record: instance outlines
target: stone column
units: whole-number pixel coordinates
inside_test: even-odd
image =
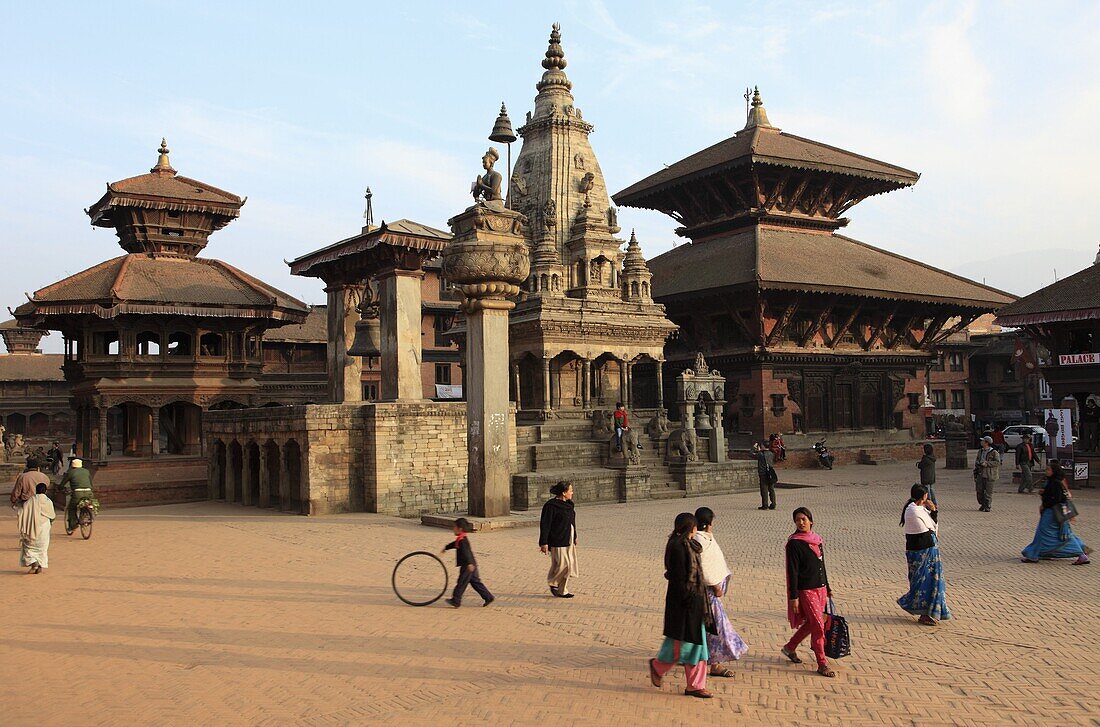
[[[518,362],[511,364],[512,380],[515,393],[515,398],[516,408],[518,409],[522,408],[520,371]]]
[[[226,479],[225,502],[235,502],[240,491],[240,483],[237,474],[237,470],[233,467],[232,448],[233,440],[229,440],[226,446]]]
[[[582,364],[583,377],[582,394],[583,409],[588,410],[590,406],[591,396],[591,368],[592,360],[589,358],[584,358]]]
[[[663,366],[663,361],[659,360],[656,363],[657,391],[657,405],[658,409],[664,409]]]
[[[628,410],[633,409],[633,372],[634,362],[626,362],[626,388],[624,404]]]
[[[628,398],[627,363],[625,359],[621,359],[619,362],[619,377],[620,381],[619,386],[619,401],[621,401],[629,408]]]
[[[285,511],[299,508],[299,503],[290,503],[290,469],[287,457],[287,446],[285,443],[279,448],[280,468],[280,476],[278,485],[280,509]]]
[[[509,311],[515,306],[509,298],[517,295],[530,270],[527,248],[523,235],[524,215],[506,208],[498,201],[477,203],[449,221],[454,237],[443,253],[443,270],[445,278],[459,286],[466,298],[464,305],[467,319],[465,389],[467,396],[468,510],[475,517],[495,517],[510,513],[511,493],[511,473],[514,463],[510,439],[511,415],[508,399]]]
[[[551,372],[550,368],[551,358],[542,358],[542,372],[543,386],[542,407],[544,411],[550,411],[552,406],[551,387]]]
[[[348,355],[347,351],[354,339],[355,324],[359,317],[356,309],[363,295],[363,284],[340,283],[326,286],[327,300],[328,340],[326,353],[330,400],[334,403],[353,403],[362,401],[362,358]]]
[[[423,401],[423,388],[421,372],[422,354],[421,315],[421,284],[424,274],[421,269],[411,270],[392,268],[379,273],[376,277],[378,284],[381,331],[381,364],[382,378],[380,396],[381,401]],[[507,388],[507,374],[503,382]]]

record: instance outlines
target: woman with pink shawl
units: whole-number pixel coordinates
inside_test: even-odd
[[[798,646],[808,635],[811,640],[811,646],[818,663],[818,673],[826,677],[835,677],[835,672],[830,668],[825,653],[826,604],[832,594],[828,581],[823,553],[823,540],[813,529],[813,515],[806,507],[799,507],[792,512],[796,530],[788,539],[786,546],[786,567],[788,606],[787,610],[790,627],[797,630],[788,643],[781,649],[781,653],[792,663],[802,663],[796,652]]]

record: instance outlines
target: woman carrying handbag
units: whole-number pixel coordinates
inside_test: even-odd
[[[1049,461],[1046,470],[1046,483],[1043,490],[1040,508],[1040,517],[1033,540],[1021,553],[1021,561],[1034,564],[1041,559],[1075,558],[1073,565],[1086,565],[1090,563],[1088,555],[1092,550],[1073,532],[1070,521],[1076,514],[1066,482],[1066,477],[1061,464],[1055,461]]]

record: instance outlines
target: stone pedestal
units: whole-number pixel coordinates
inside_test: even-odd
[[[422,270],[391,269],[381,273],[377,276],[381,312],[381,401],[411,401],[424,399],[421,372],[422,353],[421,326],[421,284],[424,274]],[[507,379],[504,384],[507,397]]]
[[[479,517],[494,517],[509,514],[511,501],[511,474],[514,463],[509,428],[511,424],[508,394],[509,312],[514,306],[509,298],[519,294],[519,284],[527,278],[529,267],[527,247],[523,235],[524,215],[506,208],[499,202],[479,203],[448,221],[455,237],[443,252],[443,271],[446,279],[459,286],[466,298],[464,305],[467,327],[465,355],[464,386],[467,400],[468,500],[469,514]]]
[[[967,445],[967,437],[965,432],[948,431],[945,435],[946,447],[946,469],[968,469]]]
[[[487,518],[510,512],[511,471],[513,459],[509,438],[508,357],[508,308],[483,308],[467,313],[467,365],[468,377],[465,382],[467,403],[468,447],[468,505],[470,513]]]

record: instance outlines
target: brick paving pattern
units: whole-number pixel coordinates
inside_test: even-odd
[[[303,518],[215,502],[103,512],[91,541],[67,538],[55,523],[49,571],[35,577],[18,568],[14,516],[6,509],[0,524],[0,603],[7,625],[0,639],[0,720],[6,725],[57,724],[445,724],[490,720],[495,724],[685,724],[711,718],[739,724],[790,723],[808,720],[851,725],[967,724],[1095,724],[1100,708],[1100,564],[1074,568],[1065,560],[1026,565],[1017,560],[1037,521],[1038,496],[1018,495],[1005,474],[989,514],[977,513],[969,472],[940,472],[941,540],[953,620],[933,629],[919,626],[894,603],[906,589],[903,535],[896,522],[916,468],[899,465],[782,471],[782,481],[816,486],[779,491],[780,510],[760,513],[756,494],[579,508],[581,573],[574,600],[551,599],[542,581],[548,561],[537,551],[535,530],[524,528],[472,536],[483,578],[499,599],[488,609],[469,591],[463,609],[406,607],[393,596],[388,580],[395,560],[413,549],[439,550],[449,534],[395,518],[362,514]],[[659,692],[649,685],[644,663],[659,646],[663,603],[662,550],[675,513],[705,504],[716,510],[719,536],[735,576],[726,607],[751,648],[730,679],[711,679],[712,701],[684,698],[682,671],[672,672]],[[782,544],[790,530],[789,511],[800,504],[812,508],[826,543],[838,607],[851,621],[854,654],[836,663],[838,679],[815,675],[807,644],[802,665],[787,664],[777,652],[789,635],[784,612]],[[1088,543],[1100,543],[1100,493],[1077,492],[1081,516],[1075,529]]]

